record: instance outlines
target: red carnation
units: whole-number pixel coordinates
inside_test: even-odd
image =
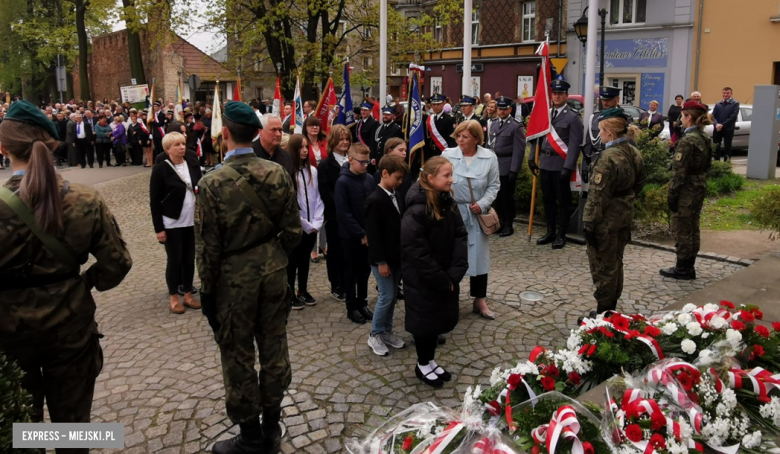
[[[596,349],[596,345],[594,344],[590,346],[587,352],[587,356],[589,357],[595,353]]]
[[[691,391],[693,384],[693,380],[691,375],[687,372],[683,371],[677,377],[681,385],[687,392]]]
[[[651,325],[647,325],[644,330],[644,334],[649,336],[654,337],[661,335],[661,330]]]
[[[407,436],[404,441],[402,446],[402,450],[405,451],[411,451],[412,447],[414,441],[412,436]]]
[[[639,331],[635,330],[631,330],[624,336],[626,340],[630,340],[631,339],[639,336],[640,335]]]
[[[750,311],[742,310],[741,310],[739,314],[740,318],[746,322],[752,322],[755,320],[755,316]]]
[[[759,356],[757,357],[762,357],[765,353],[764,348],[760,345],[754,345],[752,348],[752,355]]]
[[[569,380],[575,385],[579,385],[581,382],[581,375],[576,372],[570,372],[568,376]]]
[[[741,331],[745,329],[745,324],[737,320],[735,320],[731,322],[731,328],[737,330],[737,331]]]
[[[584,454],[594,454],[595,452],[593,446],[588,442],[583,442],[582,445],[582,449],[583,447]]]
[[[553,377],[557,377],[559,374],[559,369],[554,364],[550,364],[552,365],[547,366],[544,373],[549,376]]]
[[[508,379],[507,382],[510,388],[510,389],[514,389],[520,384],[522,379],[523,379],[523,375],[519,374],[511,374]]]
[[[500,413],[500,405],[496,400],[492,401],[487,404],[487,408],[491,416],[498,416]]]
[[[534,445],[531,450],[531,453],[534,454],[540,454],[541,451],[537,445]]]
[[[763,320],[763,312],[757,309],[752,310],[753,314],[757,320]]]
[[[610,321],[611,321],[613,325],[617,330],[624,331],[628,330],[630,322],[628,318],[622,316],[622,315],[617,314],[612,317]]]
[[[732,303],[728,301],[724,300],[723,299],[720,303],[720,305],[726,307],[730,309],[734,309],[735,307],[736,306]]]
[[[653,434],[649,440],[649,444],[654,447],[658,451],[666,449],[666,445],[665,438],[660,434]]]
[[[773,322],[772,325],[773,329],[776,331],[780,331],[780,322]]]
[[[599,327],[599,331],[604,335],[610,338],[614,338],[614,334],[607,328],[602,326],[603,327]]]
[[[578,351],[578,355],[582,355],[588,350],[589,344],[584,344]]]
[[[765,338],[769,338],[770,337],[770,333],[768,329],[764,326],[760,325],[756,325],[754,328],[755,332],[761,336]]]
[[[638,424],[630,424],[626,429],[626,437],[630,440],[634,442],[640,442],[643,438],[643,434],[642,430]]]
[[[658,431],[665,427],[667,423],[664,415],[660,412],[656,411],[651,416],[651,427],[653,431]]]
[[[541,383],[545,390],[547,391],[551,391],[555,389],[555,380],[551,377],[547,376],[543,376],[541,379]]]

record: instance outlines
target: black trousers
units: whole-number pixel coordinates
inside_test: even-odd
[[[88,163],[90,167],[94,165],[94,150],[92,146],[87,139],[75,139],[77,157],[79,165],[83,168],[86,167],[87,163]]]
[[[98,163],[101,167],[105,161],[106,164],[110,164],[111,158],[110,160],[111,148],[111,143],[107,142],[100,142],[96,144],[97,160]]]
[[[341,239],[344,255],[344,278],[346,298],[346,307],[347,311],[358,309],[367,305],[368,282],[371,271],[368,261],[368,246],[362,245],[360,239]],[[327,256],[330,258],[332,252]]]
[[[488,280],[488,274],[484,274],[476,276],[470,276],[470,296],[477,298],[485,298],[486,296]]]
[[[434,360],[435,352],[438,342],[437,336],[416,336],[414,337],[418,360],[418,365],[427,365],[432,360]]]
[[[134,166],[138,166],[143,164],[143,149],[141,145],[137,143],[128,146],[130,149],[131,164]]]
[[[731,160],[732,150],[732,144],[735,130],[731,129],[730,130],[722,129],[721,131],[713,130],[713,142],[716,146],[716,151],[714,155],[716,160],[720,160],[722,156],[724,161]],[[723,148],[721,148],[721,142],[723,142]]]
[[[192,288],[192,283],[194,278],[195,262],[195,240],[194,227],[184,227],[180,228],[166,229],[166,237],[165,248],[167,256],[166,277],[166,282],[168,287],[169,295],[177,294],[179,285],[186,290]]]
[[[307,234],[303,232],[300,243],[292,250],[288,258],[288,264],[287,271],[288,283],[291,289],[295,290],[295,279],[297,273],[298,281],[298,293],[307,292],[308,278],[311,258],[310,254],[317,238],[317,233],[311,233]]]
[[[509,184],[509,175],[504,176],[500,176],[500,189],[498,193],[495,206],[502,228],[502,229],[513,228],[513,221],[516,215],[516,208],[514,196],[514,192],[515,188]]]
[[[113,147],[115,159],[117,165],[126,164],[126,153],[127,155],[126,145],[116,143]]]
[[[561,171],[554,171],[540,170],[541,186],[543,196],[543,200],[548,230],[557,228],[559,235],[565,235],[571,215],[572,205],[572,199],[570,185],[569,181],[561,182]]]
[[[162,138],[154,138],[153,141],[153,151],[154,157],[155,157],[161,153],[164,152],[162,145]]]
[[[345,291],[344,276],[344,253],[338,231],[338,222],[334,219],[328,219],[325,224],[325,229],[327,241],[328,253],[326,262],[328,278],[330,283],[332,292],[341,292]]]

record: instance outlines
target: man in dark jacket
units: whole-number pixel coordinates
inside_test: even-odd
[[[371,150],[375,150],[376,146],[376,140],[375,136],[379,123],[371,115],[373,104],[368,102],[362,102],[360,109],[360,114],[361,118],[353,128],[353,143],[359,143],[365,145]]]
[[[376,130],[375,137],[375,148],[371,150],[370,158],[372,162],[371,167],[376,167],[383,156],[385,144],[387,140],[394,137],[403,139],[404,136],[400,126],[394,122],[394,108],[386,105],[382,110],[382,122]],[[371,168],[370,167],[369,172],[373,173]]]
[[[514,234],[513,223],[516,214],[514,193],[518,174],[522,165],[525,154],[526,136],[524,126],[511,116],[512,100],[505,97],[501,97],[496,100],[499,116],[498,120],[492,122],[488,140],[488,145],[496,154],[499,166],[499,173],[501,186],[497,197],[496,209],[501,225],[500,237],[506,237]]]
[[[375,180],[367,175],[370,150],[363,144],[353,144],[349,150],[349,165],[343,167],[335,188],[335,200],[339,229],[345,260],[344,280],[345,284],[347,317],[353,322],[362,324],[373,318],[373,313],[368,309],[367,295],[370,270],[368,259],[367,237],[365,227],[365,202],[375,189]]]
[[[725,87],[722,92],[723,100],[715,105],[712,114],[714,119],[713,142],[717,147],[715,154],[715,159],[719,161],[722,155],[724,161],[731,160],[731,156],[732,142],[740,106],[739,102],[732,97],[733,93],[731,87]],[[725,144],[721,151],[721,140]]]
[[[337,300],[344,301],[346,297],[344,291],[344,257],[339,234],[338,218],[336,213],[335,192],[336,183],[340,175],[343,165],[349,163],[345,152],[336,148],[330,151],[329,155],[321,161],[318,167],[318,189],[325,208],[325,231],[328,242],[328,256],[326,261],[328,278],[331,286],[331,296]]]
[[[456,141],[451,136],[455,128],[455,123],[453,118],[448,114],[443,111],[446,98],[442,95],[437,93],[430,97],[433,114],[425,118],[426,124],[425,128],[426,132],[426,145],[424,149],[425,154],[424,159],[426,160],[432,157],[441,155],[444,149],[456,146]]]
[[[286,169],[290,176],[292,181],[296,181],[295,170],[291,156],[285,151],[280,146],[282,135],[282,123],[278,116],[271,114],[263,114],[260,120],[263,127],[260,133],[259,139],[253,142],[252,147],[256,155],[261,158],[277,163]]]

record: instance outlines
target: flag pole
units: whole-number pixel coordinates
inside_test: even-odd
[[[530,242],[532,237],[533,227],[533,222],[535,209],[537,181],[538,177],[538,170],[533,178],[532,188],[531,205],[529,217],[528,242]],[[540,146],[541,139],[537,140],[534,161],[536,165],[537,169],[539,164]]]

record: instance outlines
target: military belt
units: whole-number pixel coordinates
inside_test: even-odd
[[[260,239],[260,240],[254,243],[232,251],[228,251],[221,254],[221,258],[226,258],[245,253],[249,251],[265,244],[277,238],[280,232],[279,230],[274,230]]]
[[[542,153],[547,156],[561,156],[554,150],[541,150]]]
[[[0,291],[7,290],[15,290],[41,287],[54,284],[79,277],[79,272],[72,272],[70,273],[66,273],[50,275],[34,275],[25,277],[5,275],[0,275]]]

